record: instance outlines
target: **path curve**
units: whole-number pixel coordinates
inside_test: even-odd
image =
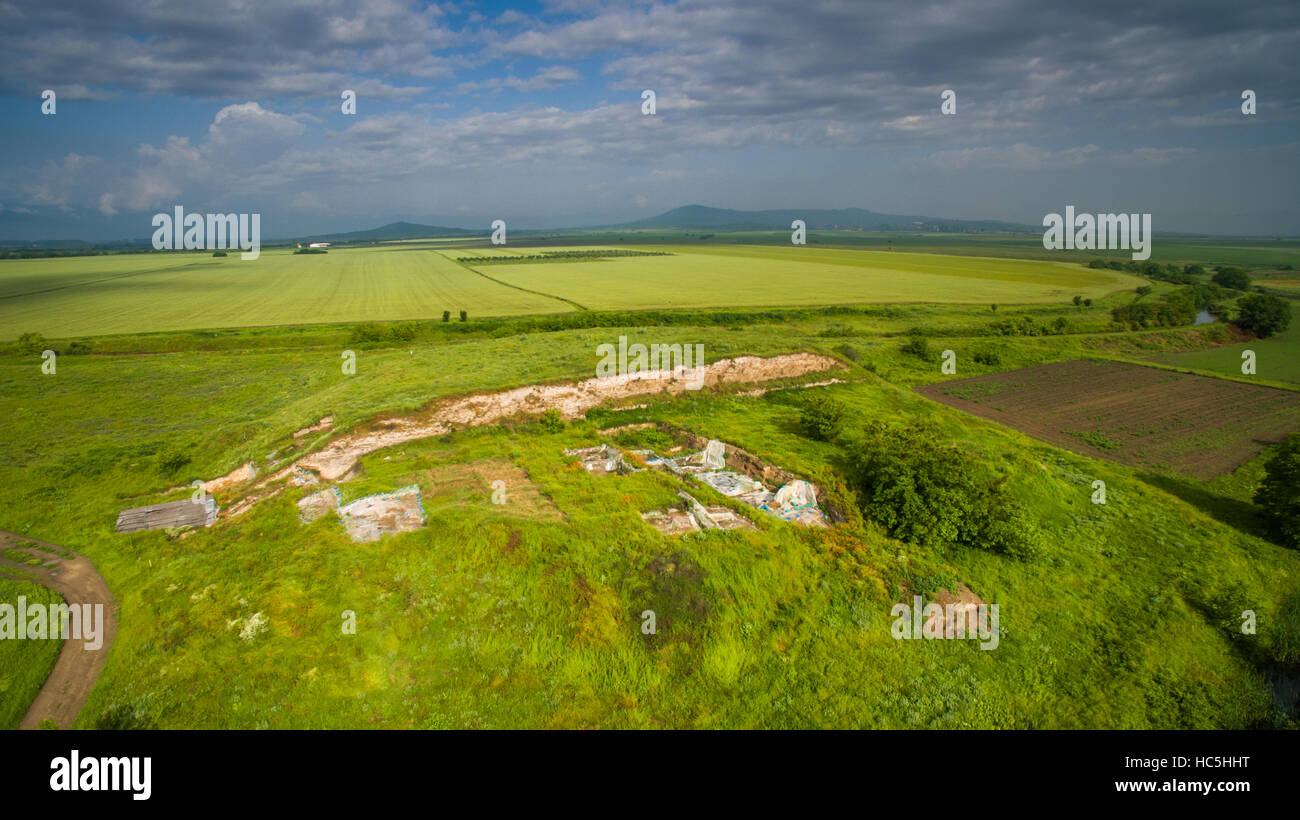
[[[69,605],[78,604],[102,604],[104,616],[102,643],[97,650],[86,649],[82,640],[66,640],[50,673],[19,725],[19,729],[35,729],[43,720],[50,719],[61,729],[69,728],[84,705],[102,670],[117,630],[117,608],[107,584],[88,558],[58,545],[0,530],[0,574],[21,580],[32,580],[60,594]],[[4,557],[3,550],[15,550],[47,560],[40,568],[14,562]],[[19,545],[20,541],[31,542],[74,557],[65,559],[58,554]]]

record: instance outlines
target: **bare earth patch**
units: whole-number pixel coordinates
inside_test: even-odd
[[[1135,467],[1172,472],[1204,480],[1231,472],[1300,426],[1300,393],[1279,389],[1116,362],[1079,360],[926,385],[916,391],[940,402],[1007,425],[1039,439],[1083,455],[1110,460]]]

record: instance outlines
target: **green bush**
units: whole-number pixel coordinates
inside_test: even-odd
[[[1300,548],[1300,433],[1292,433],[1277,448],[1266,464],[1265,475],[1254,496],[1254,502],[1261,507],[1270,533],[1280,543],[1293,548]]]
[[[1234,290],[1243,291],[1249,290],[1252,281],[1246,271],[1238,267],[1220,267],[1212,278],[1212,282],[1222,287]]]
[[[1255,294],[1241,299],[1238,303],[1239,312],[1235,325],[1253,331],[1261,337],[1268,337],[1285,330],[1289,325],[1291,318],[1291,305],[1285,300],[1276,296],[1265,294]]]
[[[538,423],[545,432],[552,433],[562,432],[565,428],[566,424],[559,410],[555,408],[549,408],[541,414]]]
[[[833,440],[841,431],[845,410],[843,403],[833,398],[821,390],[805,394],[799,422],[807,435],[812,438],[823,441]]]
[[[934,358],[928,342],[923,336],[912,336],[902,345],[900,349],[903,353],[915,356],[926,361],[930,361]]]
[[[867,426],[859,437],[844,442],[844,450],[850,465],[850,484],[858,490],[866,513],[886,527],[895,538],[923,545],[961,544],[1025,560],[1042,553],[1044,538],[1032,518],[1015,504],[1000,482],[982,483],[979,477],[982,465],[966,452],[944,441],[933,422],[915,420],[891,427],[877,421]]]
[[[976,363],[991,366],[999,366],[1001,363],[1000,355],[996,352],[992,351],[978,351],[973,354],[973,359]]]
[[[17,345],[20,351],[25,354],[41,354],[46,348],[46,340],[41,334],[33,332],[22,333],[18,338]]]

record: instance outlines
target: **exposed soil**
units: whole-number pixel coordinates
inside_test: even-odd
[[[102,605],[104,616],[102,642],[97,650],[86,649],[83,640],[67,639],[47,679],[20,723],[19,729],[35,729],[46,719],[50,719],[60,728],[68,728],[79,714],[105,663],[117,629],[117,607],[106,583],[88,558],[62,547],[0,530],[0,549],[14,549],[48,560],[39,568],[16,564],[0,557],[0,574],[8,567],[20,568],[25,574],[14,573],[11,577],[26,578],[34,575],[36,581],[58,593],[70,605]],[[17,545],[21,541],[27,541],[74,556],[69,559],[38,549]]]
[[[283,480],[298,471],[309,470],[327,481],[343,481],[357,469],[360,457],[375,451],[414,440],[442,435],[455,429],[491,424],[522,415],[536,415],[554,407],[566,418],[576,418],[604,403],[644,395],[680,395],[686,393],[687,379],[671,378],[671,371],[649,371],[568,383],[526,386],[498,392],[478,394],[437,402],[430,409],[409,417],[384,418],[373,423],[369,430],[359,430],[335,439],[319,451],[306,456],[255,484],[249,494],[221,513],[223,517],[237,516],[284,489]],[[690,383],[708,387],[737,383],[770,381],[843,368],[843,363],[832,357],[808,353],[794,353],[765,358],[745,355],[703,366]],[[252,479],[250,462],[227,476],[208,483],[210,493],[214,487],[225,489]]]
[[[937,401],[998,422],[1074,452],[1142,468],[1171,472],[1204,480],[1231,472],[1300,426],[1300,393],[1279,389],[1116,362],[1079,360],[920,386],[916,391]]]
[[[374,451],[413,440],[444,434],[454,429],[495,423],[521,414],[538,414],[554,407],[566,418],[576,418],[602,403],[647,394],[683,395],[686,391],[687,380],[664,378],[659,370],[601,378],[591,378],[575,383],[527,386],[494,393],[473,395],[440,403],[421,417],[387,419],[374,430],[357,432],[335,440],[322,449],[299,460],[299,466],[316,471],[326,480],[336,480],[348,472],[360,457]],[[839,361],[828,356],[800,353],[764,358],[747,356],[721,360],[703,367],[702,379],[695,379],[706,387],[730,383],[757,382],[796,377],[807,373],[842,367]]]

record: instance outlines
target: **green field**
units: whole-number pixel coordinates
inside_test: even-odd
[[[530,249],[437,250],[413,247],[336,248],[327,254],[294,256],[288,249],[266,250],[256,262],[191,254],[153,254],[0,261],[0,341],[31,331],[50,338],[104,334],[293,324],[438,318],[444,310],[481,317],[565,312],[578,305],[593,309],[629,309],[918,302],[937,303],[1064,303],[1077,294],[1094,298],[1142,283],[1132,276],[1107,270],[1090,270],[1072,263],[829,249],[755,246],[708,247],[652,246],[645,249],[674,254],[583,262],[484,266],[483,276],[453,260],[478,254],[531,253]]]
[[[525,248],[432,249],[413,247],[346,249],[310,257],[268,252],[260,262],[149,255],[9,262],[0,300],[2,339],[27,331],[91,338],[85,353],[59,355],[57,375],[42,375],[39,355],[0,345],[0,527],[77,550],[92,559],[120,604],[118,638],[76,727],[385,728],[914,728],[1236,728],[1295,725],[1295,715],[1271,699],[1260,670],[1300,648],[1300,555],[1263,538],[1251,496],[1263,473],[1261,459],[1207,484],[1077,455],[921,397],[913,385],[1087,357],[1133,359],[1206,353],[1228,337],[1224,325],[1116,333],[1108,313],[1145,280],[1051,262],[809,248],[646,245],[674,256],[484,265],[481,277],[454,257],[536,252]],[[742,447],[773,464],[820,481],[845,469],[841,445],[811,438],[798,422],[805,389],[754,397],[710,390],[550,426],[528,416],[390,447],[364,457],[360,477],[339,486],[346,498],[418,484],[429,520],[421,530],[354,544],[331,515],[304,526],[295,502],[318,487],[295,487],[184,538],[165,530],[119,535],[113,526],[120,509],[188,497],[190,480],[214,478],[251,459],[264,476],[342,433],[417,414],[442,397],[594,376],[598,347],[623,337],[646,344],[704,344],[707,360],[807,350],[841,357],[845,382],[821,391],[844,404],[848,436],[872,421],[927,419],[1015,498],[1046,535],[1046,553],[1026,561],[967,546],[925,547],[895,539],[868,517],[823,533],[760,517],[761,530],[662,537],[639,514],[675,503],[677,484],[664,473],[591,476],[562,451],[598,443],[604,426],[660,421]],[[961,582],[1002,609],[1002,643],[992,652],[965,641],[894,641],[888,613],[905,589],[930,594]],[[496,459],[521,468],[562,519],[539,519],[449,482],[441,470]],[[438,321],[439,305],[401,341],[330,322],[408,318],[405,302],[455,292],[483,300],[466,323]],[[266,304],[173,306],[171,298],[198,284],[220,291],[240,265]],[[290,272],[299,263],[332,276],[347,305],[320,298]],[[1029,320],[1052,334],[999,336],[993,324]],[[715,305],[723,309],[599,313],[568,308],[562,297],[605,311]],[[1244,638],[1234,618],[1246,606],[1259,613],[1260,634]],[[929,359],[903,351],[911,331],[929,338]],[[9,314],[37,295],[49,301],[19,322]],[[659,613],[658,635],[640,633],[642,610]],[[958,374],[940,372],[938,351],[956,351]],[[293,436],[328,414],[335,431]],[[252,320],[277,328],[190,330]],[[340,634],[342,611],[357,613],[357,635]],[[342,349],[356,351],[356,374],[340,372]],[[1090,503],[1095,479],[1107,482],[1107,505]],[[612,442],[629,449],[646,443],[631,433]],[[1074,294],[1094,297],[1091,307],[1068,304]],[[266,628],[240,637],[255,615]],[[256,283],[259,266],[280,286]],[[514,305],[492,320],[490,304]],[[226,510],[238,491],[217,497]],[[19,661],[0,657],[0,674]]]
[[[1150,359],[1158,363],[1237,377],[1242,377],[1242,351],[1253,350],[1256,355],[1256,376],[1263,380],[1300,383],[1300,323],[1294,320],[1289,328],[1273,337],[1198,351],[1167,353]]]
[[[234,253],[222,259],[200,254],[152,254],[0,261],[0,339],[11,339],[29,330],[48,337],[170,330],[440,317],[444,310],[494,316],[560,312],[573,308],[564,303],[494,283],[431,251],[418,248],[382,247],[331,250],[328,254],[295,255],[288,249],[264,250],[258,260],[244,262]]]
[[[592,309],[625,309],[883,303],[1028,303],[1067,302],[1076,294],[1093,298],[1141,284],[1136,278],[1112,271],[1091,270],[1069,263],[799,247],[735,246],[701,248],[669,245],[646,248],[671,252],[673,256],[616,258],[597,264],[584,261],[521,265],[493,264],[483,270],[504,282],[573,299]]]

